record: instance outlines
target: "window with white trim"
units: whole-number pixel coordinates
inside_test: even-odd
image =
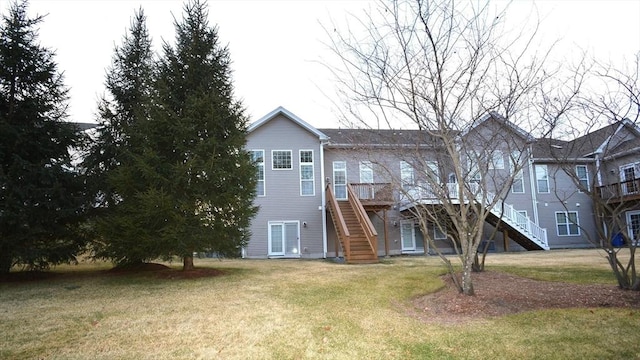
[[[640,176],[640,163],[633,164],[627,164],[620,167],[620,178],[621,178],[623,194],[625,195],[637,193],[639,189],[638,190],[637,181],[633,181]]]
[[[548,193],[550,192],[549,188],[548,169],[547,165],[535,165],[535,172],[538,191],[540,193]]]
[[[447,236],[445,232],[441,231],[440,227],[436,224],[433,224],[434,235],[434,239],[437,240],[442,240],[447,239]]]
[[[272,150],[272,170],[292,170],[292,150]]]
[[[523,171],[520,169],[514,176],[512,184],[512,193],[523,193],[525,192],[524,187],[524,182]]]
[[[467,156],[467,167],[469,171],[467,175],[471,182],[478,182],[482,181],[482,176],[479,165],[482,160],[479,154],[475,151],[470,151]]]
[[[415,185],[414,170],[413,166],[407,162],[403,161],[400,162],[401,182],[403,189],[411,188]]]
[[[440,180],[439,170],[438,163],[437,161],[430,160],[426,160],[426,172],[427,178],[431,180],[433,182],[439,182]]]
[[[365,183],[370,184],[374,182],[373,169],[372,162],[370,161],[361,161],[359,164],[359,175],[360,183]]]
[[[586,165],[577,165],[576,168],[576,176],[580,187],[579,190],[582,191],[586,189],[586,191],[589,191],[589,183],[588,170]]]
[[[578,218],[578,212],[574,211],[561,211],[555,213],[556,217],[556,222],[557,232],[558,236],[579,236],[580,232]]]
[[[251,150],[251,156],[252,160],[257,169],[257,179],[256,196],[265,196],[265,177],[264,150]]]
[[[504,155],[502,151],[498,150],[494,150],[493,153],[489,154],[488,158],[490,159],[488,166],[489,169],[504,169]]]
[[[345,161],[333,161],[333,188],[336,199],[341,200],[346,200],[348,195],[347,188],[347,170]]]
[[[315,196],[315,184],[314,169],[313,150],[300,150],[300,196]]]
[[[512,152],[509,160],[510,164],[510,171],[513,176],[513,180],[511,189],[513,193],[525,193],[523,169],[520,165],[522,160],[522,153],[518,151]]]

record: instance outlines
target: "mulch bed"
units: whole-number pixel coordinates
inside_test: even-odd
[[[467,296],[459,293],[449,275],[443,276],[446,286],[440,291],[413,299],[415,310],[411,313],[427,322],[446,323],[459,323],[472,320],[543,309],[566,308],[585,308],[616,307],[636,309],[640,309],[640,292],[623,290],[614,285],[586,285],[534,280],[504,273],[491,271],[473,274],[475,296]]]

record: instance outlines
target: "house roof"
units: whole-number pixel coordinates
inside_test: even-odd
[[[480,126],[484,123],[493,120],[513,131],[527,141],[535,140],[535,137],[528,132],[523,129],[507,119],[495,111],[491,111],[481,117],[470,127],[461,134],[462,137],[464,137],[472,131]]]
[[[430,131],[412,130],[376,129],[320,129],[320,131],[329,136],[328,147],[377,147],[400,146],[410,146],[431,147],[435,145],[439,142],[438,138]]]
[[[317,129],[300,118],[286,109],[284,107],[280,106],[253,123],[248,127],[247,131],[250,133],[254,131],[267,123],[278,116],[282,115],[288,118],[292,121],[316,136],[321,140],[328,140],[328,136],[321,131]]]
[[[572,158],[583,158],[592,157],[597,153],[602,153],[608,156],[614,156],[620,153],[627,152],[640,147],[640,131],[637,126],[628,120],[622,120],[590,132],[573,140],[567,141],[545,138],[537,139],[533,145],[533,154],[535,158],[561,159]],[[636,136],[631,139],[616,139],[615,135],[621,132],[624,128],[628,130]]]
[[[592,155],[593,153],[600,152],[604,150],[608,150],[609,142],[613,134],[619,131],[620,123],[617,122],[588,133],[571,141],[572,145],[580,155]]]

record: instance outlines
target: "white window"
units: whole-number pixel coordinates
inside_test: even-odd
[[[401,184],[404,190],[413,187],[415,184],[414,172],[414,168],[408,162],[402,161],[400,162],[401,180]]]
[[[401,226],[401,235],[402,251],[416,251],[415,230],[414,221],[401,221],[400,228]]]
[[[469,171],[468,175],[467,175],[471,182],[479,182],[482,180],[482,176],[479,165],[481,161],[479,154],[474,151],[471,151],[467,159],[467,164]]]
[[[524,193],[524,182],[523,171],[520,169],[514,176],[512,186],[512,192],[515,193]]]
[[[428,160],[427,162],[426,160],[426,174],[428,179],[429,179],[433,182],[439,182],[440,180],[439,169],[437,161]]]
[[[252,160],[255,165],[257,169],[257,185],[256,196],[265,196],[265,183],[264,154],[264,150],[252,150],[251,153]]]
[[[373,169],[373,167],[371,161],[361,161],[359,164],[359,173],[360,183],[363,183],[370,184],[374,182]]]
[[[303,196],[315,196],[315,184],[314,167],[313,150],[300,150],[300,194]]]
[[[580,235],[580,232],[578,218],[578,213],[574,211],[567,212],[556,212],[556,223],[558,236],[576,236]]]
[[[447,239],[447,236],[445,232],[441,231],[440,227],[436,224],[433,225],[434,235],[434,239],[437,240],[442,240]]]
[[[268,223],[268,238],[269,256],[274,256],[299,257],[299,244],[300,242],[299,221],[273,221]]]
[[[626,213],[627,227],[628,234],[633,244],[637,246],[640,245],[640,211],[630,211]]]
[[[292,170],[292,150],[272,150],[272,170]]]
[[[636,171],[640,166],[640,162],[635,164],[630,164],[624,165],[620,167],[620,174],[622,185],[623,194],[626,195],[635,193],[639,191],[637,184],[634,180],[639,176],[640,171]]]
[[[536,180],[539,194],[540,193],[549,193],[549,187],[548,170],[547,165],[536,165],[535,168]]]
[[[512,190],[513,193],[525,193],[524,181],[523,170],[520,165],[522,160],[521,159],[522,153],[517,151],[511,152],[510,163],[510,170],[513,175]]]
[[[589,191],[589,183],[588,170],[586,165],[577,165],[576,168],[576,176],[578,180],[579,186],[579,190],[582,191],[584,190]]]
[[[512,151],[509,159],[510,167],[510,172],[513,173],[517,170],[517,171],[521,171],[523,166],[523,163],[522,152],[518,151]]]
[[[347,176],[346,161],[333,161],[333,184],[334,192],[336,199],[341,200],[347,200]]]
[[[503,152],[499,150],[496,150],[487,157],[490,159],[489,164],[489,169],[504,169],[504,156]]]

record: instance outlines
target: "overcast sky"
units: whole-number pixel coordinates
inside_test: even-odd
[[[283,106],[306,121],[317,127],[338,127],[338,121],[332,111],[332,104],[325,94],[333,94],[334,90],[327,71],[321,64],[332,56],[323,44],[327,39],[321,24],[328,25],[332,20],[339,23],[345,19],[347,12],[358,14],[376,3],[366,0],[349,1],[329,0],[272,1],[268,0],[209,0],[210,24],[219,26],[219,36],[223,44],[228,44],[231,55],[236,96],[241,99],[253,122],[279,106]],[[143,1],[137,0],[30,0],[29,15],[47,15],[40,27],[41,44],[56,51],[56,61],[65,75],[65,83],[70,89],[70,121],[95,122],[96,101],[104,91],[104,73],[111,62],[114,46],[119,45],[128,28],[135,9],[144,8],[155,49],[159,52],[162,39],[172,43],[174,38],[173,16],[180,19],[182,14],[183,1],[169,0]],[[577,47],[591,51],[608,61],[619,62],[624,58],[630,59],[640,48],[640,0],[609,1],[571,0],[558,1],[544,0],[535,3],[540,13],[544,39],[561,39],[561,48],[573,54]],[[523,22],[530,14],[533,2],[523,0],[513,3],[509,16],[514,25]],[[0,9],[5,15],[9,1],[0,0]]]

